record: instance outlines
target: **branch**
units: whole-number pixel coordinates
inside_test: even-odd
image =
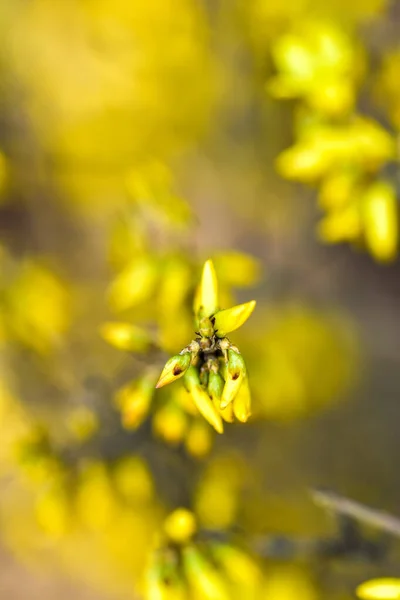
[[[372,508],[366,506],[360,503],[342,496],[332,491],[325,490],[314,489],[310,492],[314,502],[318,505],[329,510],[329,509],[337,513],[351,517],[372,527],[389,533],[400,538],[400,519],[388,513]]]

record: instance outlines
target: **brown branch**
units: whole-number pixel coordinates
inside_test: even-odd
[[[334,512],[351,517],[372,527],[389,533],[400,538],[400,519],[386,512],[368,507],[358,502],[340,495],[332,491],[324,490],[314,489],[310,492],[314,502],[318,505]]]

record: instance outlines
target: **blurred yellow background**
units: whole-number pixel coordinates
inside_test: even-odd
[[[363,551],[356,558],[349,547],[336,559],[309,550],[317,540],[334,540],[340,533],[337,520],[313,503],[309,488],[323,486],[380,509],[400,514],[400,488],[397,469],[400,382],[398,229],[400,93],[400,4],[381,0],[152,0],[1,0],[0,13],[0,597],[9,600],[72,598],[79,600],[213,600],[352,600],[358,585],[369,578],[400,575],[395,545],[378,559]],[[219,284],[220,308],[257,299],[257,308],[247,323],[230,337],[246,358],[253,413],[247,423],[225,423],[224,435],[216,435],[178,381],[156,392],[155,384],[165,362],[194,339],[193,302],[203,263],[212,258]]]

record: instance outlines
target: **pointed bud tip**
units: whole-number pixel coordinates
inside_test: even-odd
[[[251,315],[256,305],[256,301],[254,300],[235,306],[219,311],[214,315],[214,326],[218,337],[225,337],[225,335],[237,329],[243,325]]]
[[[215,269],[212,260],[208,259],[204,264],[202,272],[198,297],[196,300],[196,312],[201,309],[203,316],[210,316],[218,309],[218,284]]]
[[[189,352],[185,352],[182,354],[176,355],[169,359],[163,369],[158,381],[156,385],[156,389],[168,384],[178,379],[184,375],[190,365],[191,358],[191,354]]]

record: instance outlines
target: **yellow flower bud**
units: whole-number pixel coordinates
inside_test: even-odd
[[[120,389],[115,396],[115,403],[121,410],[123,426],[129,429],[135,429],[139,427],[147,416],[150,407],[153,394],[153,387],[154,383],[152,378],[145,377],[140,380],[132,382]]]
[[[234,416],[233,403],[231,402],[224,408],[218,407],[219,412],[224,421],[228,422],[229,423],[233,423],[235,419],[234,420]]]
[[[131,261],[112,283],[109,289],[108,294],[109,302],[112,309],[119,312],[137,305],[145,301],[150,297],[154,290],[158,274],[158,270],[155,263],[152,259],[142,256]]]
[[[197,408],[203,416],[214,428],[219,433],[223,433],[223,424],[219,413],[214,406],[210,398],[201,385],[198,372],[195,367],[190,367],[187,371],[185,375],[184,383],[190,393]]]
[[[184,439],[188,424],[188,418],[182,408],[173,403],[169,403],[158,410],[153,419],[153,430],[156,435],[173,445],[177,445]]]
[[[216,273],[213,264],[211,260],[207,260],[204,265],[202,273],[201,282],[196,295],[194,309],[195,315],[199,315],[201,317],[209,317],[215,313],[218,309],[218,285]]]
[[[241,355],[237,352],[229,348],[228,353],[227,375],[220,405],[221,409],[226,408],[230,402],[232,402],[239,390],[246,373],[246,369],[244,361]]]
[[[214,260],[215,268],[219,279],[227,285],[244,287],[253,285],[259,281],[261,276],[261,263],[253,256],[239,252],[231,251],[219,253]]]
[[[317,144],[303,143],[291,147],[283,151],[276,159],[276,166],[277,170],[281,176],[288,179],[301,181],[307,183],[312,182],[320,178],[330,166],[330,161],[321,147]]]
[[[350,205],[346,206],[341,210],[334,211],[321,220],[317,229],[318,236],[326,243],[336,243],[344,241],[349,241],[356,240],[362,235],[362,225],[360,209],[357,203],[353,203]]]
[[[178,571],[177,566],[171,558],[164,556],[155,554],[153,558],[152,563],[147,570],[145,576],[145,596],[146,600],[186,600],[188,596],[186,587]]]
[[[336,117],[347,113],[353,107],[355,99],[355,93],[353,81],[344,78],[326,82],[322,86],[320,81],[317,81],[311,94],[307,98],[310,106],[320,112],[331,116]]]
[[[162,372],[156,385],[156,389],[162,387],[178,379],[183,376],[190,365],[191,360],[191,356],[190,352],[184,352],[184,353],[171,357],[167,362]]]
[[[118,494],[120,494],[127,503],[148,503],[152,498],[154,494],[154,487],[151,473],[147,465],[142,458],[135,456],[125,456],[116,463],[113,470],[113,484]]]
[[[255,308],[256,303],[254,300],[249,302],[235,306],[231,308],[219,311],[213,317],[215,331],[217,336],[221,338],[226,336],[226,334],[235,330],[242,326],[250,316]]]
[[[214,544],[212,547],[212,553],[214,558],[220,565],[230,580],[237,585],[253,590],[262,582],[262,574],[255,560],[245,552],[238,548],[227,544]]]
[[[195,516],[191,511],[180,507],[170,514],[165,521],[164,526],[164,530],[169,539],[173,542],[179,544],[185,544],[190,540],[196,531],[197,527]]]
[[[201,419],[195,419],[186,435],[185,446],[188,453],[195,458],[202,458],[210,452],[213,441],[213,435],[208,423]]]
[[[248,419],[251,414],[251,395],[248,382],[248,378],[245,376],[239,389],[233,401],[233,412],[236,418],[243,423],[247,422]]]
[[[229,594],[222,577],[202,553],[199,549],[192,545],[184,548],[182,552],[183,565],[184,571],[190,587],[196,600],[229,600]]]
[[[102,325],[100,329],[100,333],[104,340],[120,350],[135,352],[146,352],[149,348],[151,344],[151,340],[149,334],[143,329],[135,325],[125,323],[109,322]]]
[[[321,185],[318,201],[320,206],[327,210],[335,210],[343,208],[354,196],[355,189],[357,184],[357,180],[358,174],[356,170],[352,170],[340,170],[329,175],[325,178]]]
[[[363,583],[356,588],[356,596],[362,600],[400,600],[400,578],[380,578],[370,580]]]
[[[377,260],[384,261],[389,261],[395,258],[397,253],[398,239],[398,220],[397,201],[394,188],[388,183],[383,181],[378,181],[370,186],[363,199],[363,211],[366,242],[370,251]]]

